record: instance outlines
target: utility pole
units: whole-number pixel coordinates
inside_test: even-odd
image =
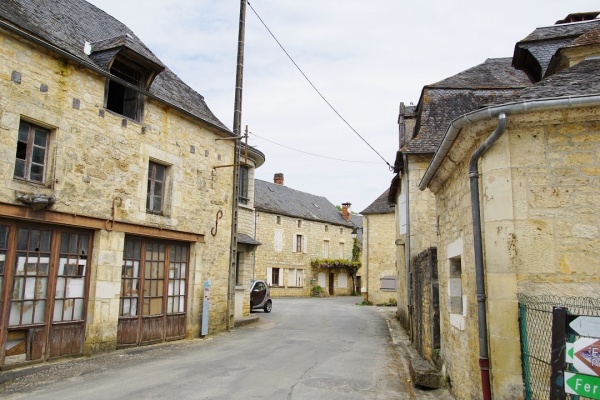
[[[241,144],[239,139],[234,141],[233,185],[231,242],[229,264],[228,294],[227,303],[227,329],[230,331],[234,329],[235,324],[235,296],[236,276],[237,254],[237,236],[238,216],[240,153]],[[244,46],[245,26],[245,17],[247,0],[241,0],[240,7],[240,15],[238,39],[238,45],[234,110],[233,133],[237,138],[241,138],[242,93],[243,81]]]

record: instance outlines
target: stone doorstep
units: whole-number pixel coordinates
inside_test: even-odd
[[[252,314],[247,316],[241,317],[236,317],[234,322],[234,326],[235,328],[251,324],[257,322],[261,318],[257,315],[252,315]]]
[[[412,383],[416,386],[433,389],[439,389],[444,387],[444,379],[440,371],[435,368],[428,362],[418,357],[410,358],[409,367]]]

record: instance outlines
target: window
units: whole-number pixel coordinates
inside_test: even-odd
[[[281,273],[282,269],[280,268],[272,268],[268,267],[267,270],[267,284],[270,286],[283,286],[283,274]]]
[[[159,214],[163,212],[164,198],[164,190],[166,175],[166,166],[151,162],[150,162],[148,172],[148,184],[147,203],[146,207],[148,212]]]
[[[302,226],[302,220],[297,220],[297,224],[298,228],[301,228]]]
[[[106,108],[109,110],[134,120],[140,121],[142,113],[143,97],[138,91],[124,86],[117,82],[110,80],[108,84],[108,89],[106,99]],[[127,63],[121,60],[115,60],[110,69],[111,74],[141,88],[144,80],[144,75],[141,69],[130,63]]]
[[[307,251],[307,243],[306,238],[304,235],[298,234],[294,234],[293,237],[293,243],[292,252],[297,253],[306,253]]]
[[[274,230],[274,251],[279,252],[283,251],[283,230],[279,229],[275,229],[277,230]]]
[[[301,253],[303,249],[303,236],[301,235],[297,235],[296,238],[296,247],[295,245],[296,250],[295,251],[299,253]]]
[[[239,203],[244,205],[248,204],[249,199],[248,197],[249,175],[249,168],[245,166],[241,166],[239,172]]]
[[[325,232],[328,232],[329,228],[329,226],[327,225],[325,225]]]
[[[385,276],[380,279],[380,289],[383,291],[396,291],[396,277],[392,275],[388,275],[390,276]]]
[[[304,271],[301,269],[288,269],[288,281],[287,285],[291,287],[302,287],[304,282],[303,275]]]
[[[279,225],[281,225],[281,216],[277,216],[276,219],[276,223]]]
[[[345,249],[345,244],[342,242],[340,242],[339,245],[339,257],[340,259],[344,259]]]
[[[15,164],[14,177],[29,181],[43,183],[45,175],[45,170],[47,162],[47,150],[50,131],[22,120],[19,127]]]
[[[59,260],[56,287],[53,321],[58,322],[66,321],[83,320],[85,278],[87,266],[87,260],[89,240],[89,235],[74,233],[63,233],[61,236]]]
[[[329,258],[329,242],[330,241],[326,240],[323,243],[323,257],[325,258]]]
[[[462,287],[462,282],[461,259],[460,257],[449,258],[449,279],[448,283],[449,297],[449,308],[450,313],[455,314],[463,314]]]
[[[343,234],[343,228],[340,228],[340,234]]]

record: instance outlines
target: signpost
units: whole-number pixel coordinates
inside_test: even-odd
[[[569,372],[565,372],[565,391],[566,393],[579,395],[594,399],[600,399],[600,377],[596,377],[574,373]]]
[[[600,317],[588,316],[569,316],[570,322],[569,320],[568,325],[571,331],[570,333],[575,335],[589,337],[600,338]]]
[[[596,376],[600,376],[600,339],[594,338],[579,338],[573,343],[567,343],[566,363],[571,363],[576,371],[587,375]]]

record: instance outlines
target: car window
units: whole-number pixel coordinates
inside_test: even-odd
[[[263,282],[258,282],[256,285],[255,290],[256,290],[260,291],[265,290],[265,286]]]

